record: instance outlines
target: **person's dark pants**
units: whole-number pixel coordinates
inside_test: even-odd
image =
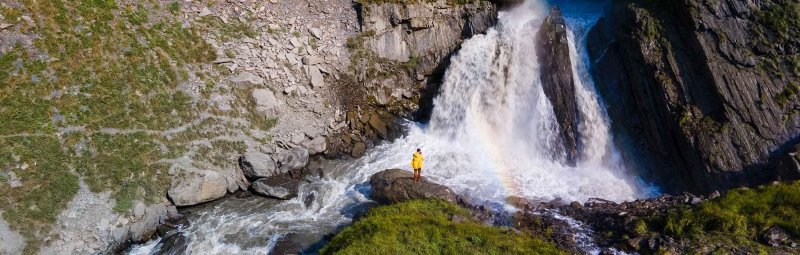
[[[417,168],[419,169],[414,169],[414,175],[413,180],[415,181],[419,181],[421,178],[421,168]]]

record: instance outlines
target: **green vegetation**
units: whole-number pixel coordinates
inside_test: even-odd
[[[800,1],[793,0],[783,4],[776,4],[770,7],[765,11],[759,13],[758,17],[764,24],[777,34],[781,40],[786,40],[800,35]]]
[[[800,182],[765,186],[755,189],[743,189],[731,190],[723,196],[709,201],[693,208],[683,208],[670,214],[661,222],[655,221],[654,224],[660,225],[666,233],[678,237],[697,238],[712,235],[735,236],[742,236],[754,241],[760,233],[773,226],[777,226],[796,236],[800,236]]]
[[[419,58],[416,56],[414,56],[412,55],[407,62],[401,64],[402,67],[409,69],[417,67],[419,63]]]
[[[0,52],[0,134],[0,168],[16,172],[24,186],[15,188],[0,184],[0,208],[13,229],[20,232],[28,241],[24,254],[34,254],[48,235],[53,222],[79,189],[79,175],[93,192],[110,191],[117,203],[113,208],[119,212],[127,212],[136,200],[155,202],[162,199],[170,180],[166,175],[168,168],[160,159],[178,157],[188,149],[179,143],[203,130],[191,129],[172,138],[164,137],[159,131],[181,127],[196,119],[198,105],[191,97],[177,88],[193,74],[193,66],[205,64],[216,58],[214,51],[195,30],[186,28],[172,15],[181,11],[178,1],[160,4],[148,1],[130,5],[120,5],[110,0],[94,0],[76,1],[55,0],[51,1],[25,1],[0,7],[5,20],[29,15],[31,22],[21,21],[13,32],[29,35],[34,40],[19,44],[11,50]],[[246,29],[234,27],[228,33],[236,34]]]
[[[450,203],[438,200],[418,200],[371,209],[366,216],[340,232],[321,250],[321,254],[566,254],[549,243],[506,229],[487,226],[471,219],[468,212],[464,209]],[[457,223],[452,219],[461,217],[465,221]]]
[[[0,207],[5,211],[3,217],[26,238],[28,243],[24,253],[28,254],[34,253],[42,241],[35,237],[47,235],[51,225],[56,219],[59,213],[67,204],[77,192],[79,188],[78,177],[69,171],[69,160],[60,146],[57,136],[42,136],[40,137],[24,137],[4,138],[0,139],[0,161],[6,168],[10,162],[21,161],[28,165],[27,169],[18,169],[14,171],[23,181],[36,180],[35,185],[32,183],[13,189],[6,185],[0,185]]]
[[[789,81],[788,83],[782,92],[775,96],[775,98],[776,102],[782,106],[784,106],[788,104],[790,100],[792,100],[796,95],[800,94],[800,86],[796,83],[793,81]]]

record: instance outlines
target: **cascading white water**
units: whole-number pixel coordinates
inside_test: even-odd
[[[460,51],[452,58],[428,125],[409,123],[409,131],[405,137],[372,149],[361,159],[329,165],[330,171],[322,181],[302,184],[300,197],[281,203],[257,198],[227,200],[206,205],[189,213],[192,226],[184,232],[191,238],[189,250],[196,254],[217,253],[266,254],[279,236],[292,233],[306,246],[320,240],[322,236],[351,221],[354,213],[370,203],[368,179],[373,173],[390,168],[410,169],[409,163],[414,150],[421,147],[426,157],[423,175],[433,181],[450,187],[459,194],[466,195],[478,202],[503,210],[514,210],[504,204],[508,196],[519,196],[535,200],[548,200],[560,198],[566,201],[582,201],[595,197],[618,201],[648,196],[649,191],[637,183],[636,179],[626,171],[613,145],[607,116],[589,76],[584,44],[584,36],[597,17],[581,14],[577,19],[565,11],[570,39],[570,58],[576,85],[576,98],[580,111],[580,158],[575,167],[564,165],[553,154],[558,137],[558,128],[552,108],[543,91],[534,43],[538,28],[549,10],[542,0],[529,0],[523,6],[499,14],[498,25],[483,35],[477,35],[463,43]],[[146,254],[152,249],[153,244],[137,247],[129,253]],[[316,196],[310,207],[303,204],[303,198],[312,193]]]

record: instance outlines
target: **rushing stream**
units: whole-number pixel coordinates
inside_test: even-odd
[[[322,181],[302,184],[300,196],[292,200],[279,202],[258,197],[230,198],[195,207],[186,212],[192,225],[185,233],[190,239],[189,250],[194,254],[267,254],[281,236],[291,234],[293,239],[313,251],[323,236],[352,221],[352,217],[370,204],[368,179],[373,173],[390,168],[409,169],[410,154],[417,148],[421,148],[426,157],[423,175],[432,181],[451,187],[454,191],[498,210],[514,210],[504,203],[509,196],[519,196],[538,201],[560,198],[566,201],[583,201],[595,197],[618,201],[634,199],[651,195],[651,191],[626,170],[612,142],[608,118],[588,73],[585,36],[602,11],[602,4],[574,4],[565,0],[554,2],[563,8],[570,37],[572,69],[576,82],[576,97],[580,112],[580,156],[575,168],[562,164],[563,155],[553,155],[559,131],[553,110],[542,89],[534,42],[537,30],[550,8],[543,1],[529,0],[522,6],[499,14],[498,24],[484,35],[477,35],[463,43],[461,50],[452,59],[428,124],[408,123],[409,131],[405,137],[372,149],[361,159],[344,162],[332,162],[326,177]],[[147,254],[156,241],[132,249],[131,254]],[[304,198],[313,193],[315,198],[306,206]]]

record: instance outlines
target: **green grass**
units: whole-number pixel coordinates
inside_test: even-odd
[[[517,233],[512,230],[487,226],[471,219],[466,210],[448,202],[437,200],[418,200],[371,209],[366,216],[341,231],[321,250],[321,254],[565,254],[553,245],[526,235]],[[456,223],[450,219],[454,216],[464,217],[468,221]]]
[[[756,189],[732,190],[721,197],[707,202],[693,208],[684,208],[667,216],[662,229],[672,236],[693,238],[713,234],[747,237],[752,240],[756,240],[758,235],[774,225],[780,227],[796,236],[800,236],[800,181],[795,183],[765,186]]]
[[[13,171],[21,177],[24,187],[12,189],[5,185],[1,187],[0,209],[13,228],[27,239],[25,254],[35,253],[46,238],[59,213],[77,192],[79,174],[93,192],[110,191],[117,202],[114,208],[117,212],[127,212],[136,200],[151,202],[160,201],[168,185],[167,166],[156,162],[163,157],[174,156],[182,147],[161,137],[143,133],[111,135],[99,133],[102,128],[164,130],[183,125],[196,118],[195,104],[190,97],[178,89],[178,85],[190,76],[191,66],[205,64],[216,58],[214,51],[195,30],[183,28],[179,20],[171,15],[157,15],[152,12],[161,10],[177,13],[180,7],[177,1],[163,6],[149,1],[131,5],[120,5],[110,0],[92,0],[77,1],[55,0],[51,1],[20,1],[18,5],[5,5],[0,10],[6,18],[28,15],[35,23],[19,31],[33,36],[33,48],[20,45],[0,54],[0,117],[0,135],[9,137],[0,139],[0,166]],[[58,128],[82,126],[88,131],[59,135]],[[15,167],[23,162],[31,166],[27,171]],[[62,121],[53,121],[53,116],[64,116]],[[169,151],[162,151],[162,142]]]
[[[26,254],[34,253],[51,228],[59,213],[67,204],[77,192],[79,188],[78,177],[69,171],[70,160],[62,149],[57,136],[48,136],[44,137],[24,137],[0,139],[0,167],[10,167],[9,163],[16,162],[16,158],[30,166],[26,170],[18,169],[14,170],[24,185],[18,188],[11,188],[7,185],[0,185],[0,208],[5,211],[3,217],[17,230],[23,235],[28,242],[24,252]]]

